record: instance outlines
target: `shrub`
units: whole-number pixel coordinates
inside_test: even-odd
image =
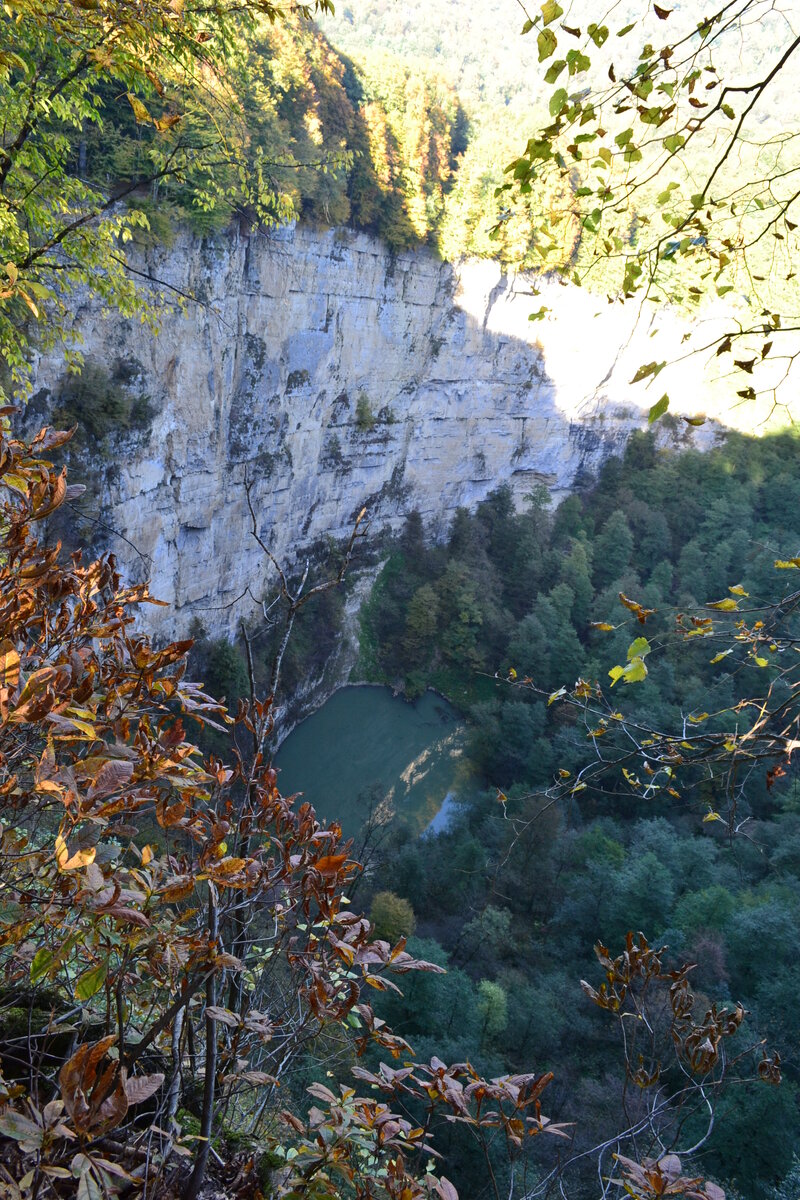
[[[394,943],[401,937],[407,938],[413,935],[416,925],[416,920],[412,906],[407,900],[388,890],[377,893],[373,900],[370,912],[370,916],[375,937]]]
[[[368,432],[372,430],[376,423],[376,417],[371,407],[369,399],[365,393],[361,392],[358,397],[356,411],[356,422],[359,429],[364,432]]]

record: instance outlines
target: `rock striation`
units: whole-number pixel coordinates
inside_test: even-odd
[[[237,235],[201,242],[182,233],[172,247],[142,251],[136,269],[200,301],[164,315],[157,338],[138,322],[107,315],[87,300],[75,319],[87,358],[110,366],[119,362],[150,398],[154,416],[145,436],[120,441],[103,519],[124,536],[112,545],[130,578],[149,572],[153,594],[170,603],[147,614],[155,633],[168,637],[185,633],[195,616],[214,634],[230,632],[251,600],[235,603],[249,588],[257,596],[266,572],[264,557],[251,535],[244,481],[248,480],[261,534],[278,559],[288,562],[321,538],[346,538],[360,509],[366,505],[372,528],[397,527],[410,510],[419,509],[433,529],[443,530],[456,506],[472,507],[501,483],[509,483],[518,499],[543,483],[557,496],[593,475],[606,457],[621,451],[632,429],[643,425],[643,413],[597,396],[579,406],[562,403],[528,314],[536,307],[529,280],[504,276],[494,263],[444,264],[426,250],[392,255],[381,243],[363,234],[298,225],[266,234]],[[37,364],[39,396],[57,392],[61,367],[54,356]],[[576,374],[583,370],[579,337],[574,348]]]

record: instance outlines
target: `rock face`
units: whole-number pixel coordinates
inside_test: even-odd
[[[84,305],[77,318],[86,357],[110,366],[121,360],[149,395],[156,415],[146,436],[121,445],[104,520],[127,538],[112,545],[130,577],[141,577],[146,562],[153,593],[171,605],[147,614],[155,633],[166,637],[184,633],[195,615],[213,634],[231,631],[251,601],[232,604],[249,587],[257,596],[264,582],[265,559],[251,535],[244,480],[249,477],[261,534],[279,560],[291,562],[302,548],[324,537],[345,538],[365,505],[373,528],[397,527],[414,507],[441,530],[457,505],[473,506],[501,483],[508,482],[519,499],[541,481],[559,495],[596,470],[605,457],[621,450],[631,430],[643,424],[641,412],[610,407],[600,399],[578,419],[560,403],[528,315],[535,306],[529,283],[504,277],[494,263],[471,263],[455,268],[422,251],[393,256],[378,242],[362,234],[298,226],[271,235],[231,236],[209,244],[182,235],[172,248],[148,251],[137,264],[142,271],[203,302],[165,316],[155,339],[147,328]],[[38,365],[38,389],[56,391],[60,369],[55,357]],[[581,371],[579,344],[574,365]]]

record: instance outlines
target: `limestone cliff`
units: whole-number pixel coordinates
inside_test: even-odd
[[[250,585],[258,593],[266,564],[251,534],[243,484],[247,471],[263,536],[278,557],[289,562],[303,547],[323,537],[345,538],[360,508],[366,505],[373,528],[396,527],[413,507],[441,529],[457,505],[473,506],[498,484],[508,481],[519,498],[539,481],[561,494],[621,447],[643,414],[596,397],[566,404],[551,378],[529,314],[534,306],[529,282],[505,278],[493,263],[444,264],[425,251],[391,255],[380,243],[362,234],[297,226],[269,235],[231,236],[209,243],[182,235],[172,248],[151,250],[136,261],[139,270],[203,301],[165,316],[156,339],[139,323],[104,316],[89,302],[76,315],[86,357],[107,364],[122,361],[151,400],[155,415],[147,435],[121,444],[103,519],[127,538],[112,545],[131,577],[149,570],[153,593],[171,604],[148,617],[159,635],[183,634],[196,615],[212,633],[231,630],[243,609],[226,607]],[[39,362],[36,383],[41,392],[58,390],[59,368],[56,358]],[[583,369],[579,332],[574,350],[577,377]]]

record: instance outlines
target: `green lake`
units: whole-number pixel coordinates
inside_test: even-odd
[[[383,687],[349,686],[337,691],[319,710],[307,718],[286,738],[274,761],[280,771],[279,784],[285,796],[301,791],[323,820],[339,820],[346,835],[354,836],[373,811],[382,822],[401,816],[418,832],[441,829],[458,796],[471,786],[464,758],[466,726],[450,704],[429,691],[412,705]]]

